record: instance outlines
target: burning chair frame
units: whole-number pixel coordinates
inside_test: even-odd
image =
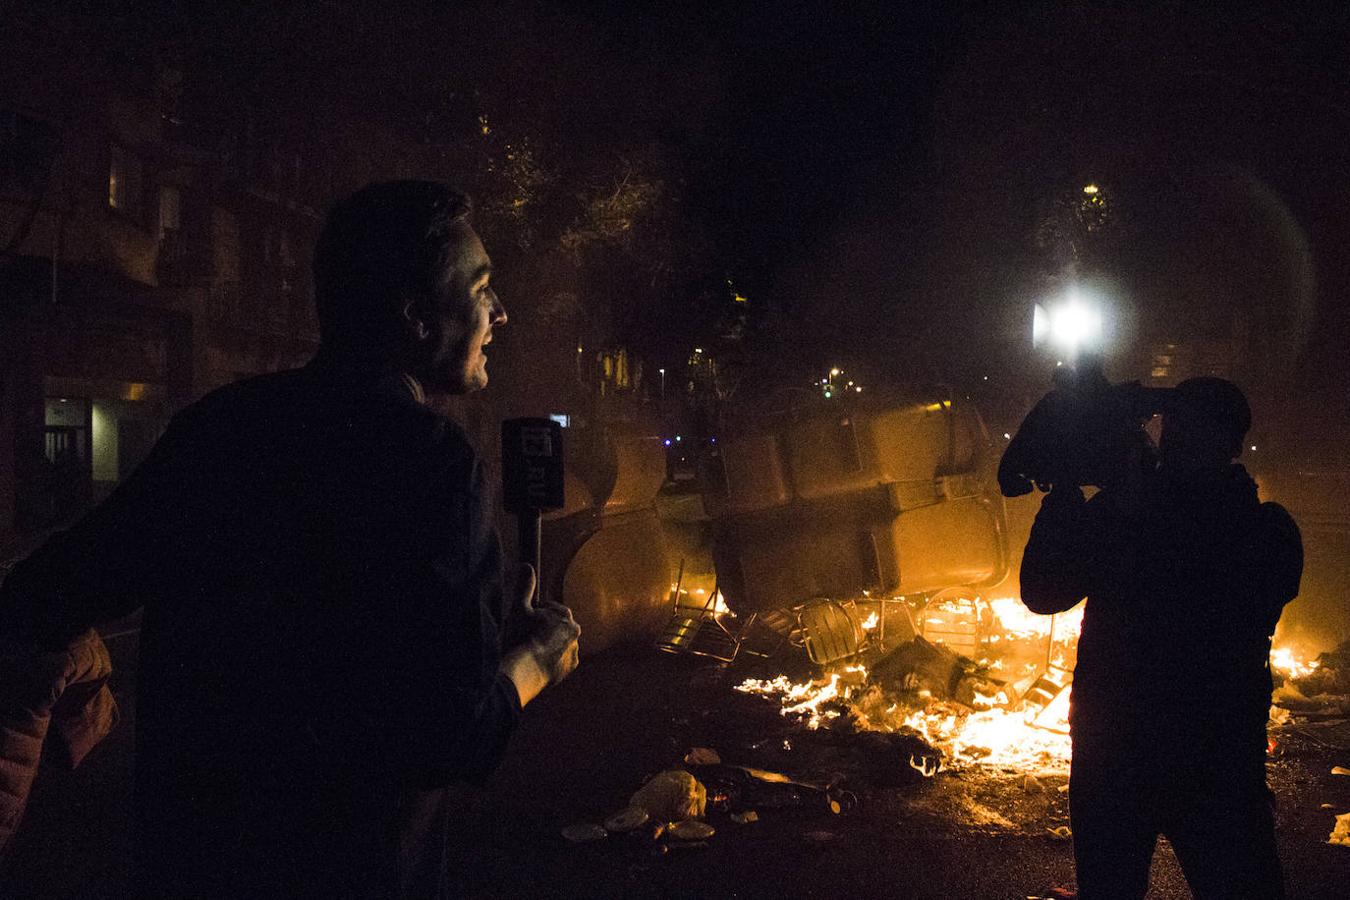
[[[757,617],[753,614],[742,627],[733,633],[727,626],[716,608],[719,591],[717,582],[701,607],[682,605],[680,600],[684,571],[684,561],[682,560],[672,594],[673,612],[672,617],[655,644],[659,650],[675,654],[687,654],[711,659],[728,665],[738,657],[747,631]]]

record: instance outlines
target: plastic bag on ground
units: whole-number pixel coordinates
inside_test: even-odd
[[[1350,847],[1350,813],[1346,813],[1337,816],[1335,826],[1328,840],[1328,844]]]
[[[630,806],[643,808],[654,820],[670,822],[702,817],[706,811],[707,794],[704,785],[690,774],[682,770],[666,770],[654,776],[634,794],[630,801]]]

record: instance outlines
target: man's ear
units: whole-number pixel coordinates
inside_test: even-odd
[[[404,303],[401,310],[401,319],[407,334],[418,342],[425,340],[430,333],[418,303],[415,299],[407,299]]]

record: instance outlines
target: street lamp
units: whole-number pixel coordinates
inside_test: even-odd
[[[666,372],[665,368],[659,368],[658,370],[660,377],[660,396],[661,400],[664,400],[665,386],[665,378]]]

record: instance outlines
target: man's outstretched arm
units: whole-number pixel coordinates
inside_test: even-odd
[[[170,583],[175,573],[188,563],[183,557],[190,535],[199,532],[202,511],[210,504],[201,482],[218,468],[200,458],[189,412],[178,415],[150,455],[112,495],[67,530],[56,533],[26,559],[16,564],[0,588],[0,633],[57,648],[87,628],[133,612]]]

